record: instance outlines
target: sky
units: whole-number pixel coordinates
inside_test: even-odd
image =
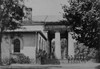
[[[63,5],[64,4],[68,5],[68,1],[67,3],[68,0],[26,0],[25,4],[29,7],[32,7],[33,12],[31,13],[34,15],[62,15],[63,9],[62,11],[61,3]]]

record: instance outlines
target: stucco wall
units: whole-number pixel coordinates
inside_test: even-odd
[[[2,41],[1,50],[2,48],[2,59],[10,58],[10,54],[13,53],[14,53],[14,47],[12,43],[13,40],[15,39],[19,39],[20,41],[20,50],[21,48],[20,53],[26,54],[25,55],[30,57],[32,59],[36,59],[36,55],[35,57],[36,53],[36,41],[35,43],[36,38],[35,35],[37,34],[33,33],[29,33],[28,35],[28,33],[24,34],[26,33],[22,34],[21,33],[22,37],[16,36],[15,35],[13,39],[12,40],[9,36],[5,35],[7,36],[3,36]]]
[[[35,37],[36,33],[28,33],[30,34],[27,33],[22,35],[23,37],[22,38],[24,43],[23,46],[26,47],[28,46],[29,48],[29,46],[34,47],[35,45]]]
[[[44,39],[39,33],[35,32],[31,33],[21,33],[20,32],[21,36],[16,36],[18,35],[14,36],[15,37],[11,39],[8,34],[8,37],[4,36],[2,40],[2,59],[6,58],[10,58],[10,54],[12,53],[13,55],[14,51],[14,47],[13,43],[12,43],[14,39],[19,39],[20,41],[20,50],[21,48],[20,53],[22,53],[27,56],[29,56],[30,59],[36,59],[36,48],[38,51],[41,46],[42,46],[42,49],[45,49],[45,45],[47,45],[44,43],[46,43]],[[41,44],[39,43],[40,37],[42,41],[41,42]],[[42,45],[42,42],[43,40],[44,42],[43,43],[44,45]]]
[[[23,53],[27,56],[28,56],[32,59],[36,59],[36,49],[39,50],[40,48],[44,50],[47,48],[45,48],[46,46],[46,40],[38,33],[30,33],[32,34],[28,33],[30,34],[26,33],[28,34],[23,34],[22,41],[23,39],[23,48],[21,49],[21,53]],[[41,42],[39,42],[40,40],[41,37]],[[43,42],[43,43],[42,44],[42,42]]]
[[[1,55],[2,59],[6,59],[10,58],[10,53],[11,49],[10,51],[11,47],[11,42],[9,36],[4,36],[2,37],[1,50]]]
[[[30,57],[28,58],[35,59],[36,59],[36,55],[35,57],[36,51],[36,42],[35,44],[36,38],[35,40],[36,36],[35,38],[36,33],[25,33],[27,34],[22,34],[23,38],[22,36],[23,45],[22,43],[23,47],[22,45],[21,53],[25,54],[25,55]]]

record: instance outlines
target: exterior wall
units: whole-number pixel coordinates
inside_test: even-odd
[[[10,55],[13,54],[14,54],[14,47],[13,43],[12,43],[14,39],[19,39],[20,41],[20,50],[21,48],[20,53],[22,53],[27,56],[29,56],[30,59],[36,59],[36,45],[35,41],[36,37],[34,36],[37,34],[33,33],[28,33],[30,34],[22,34],[22,37],[16,36],[12,39],[8,36],[3,36],[2,41],[1,50],[2,48],[2,59],[10,58]]]
[[[29,56],[30,59],[36,59],[36,54],[35,56],[36,52],[36,45],[35,40],[36,42],[35,37],[36,33],[31,33],[33,34],[23,34],[22,41],[23,39],[23,48],[21,49],[21,53],[26,54],[24,55]]]
[[[9,36],[4,36],[2,40],[2,59],[6,58],[10,58],[10,55],[13,54],[14,54],[14,47],[13,42],[15,39],[19,39],[20,41],[20,53],[22,53],[27,56],[29,56],[30,59],[32,59],[36,60],[36,51],[40,49],[40,48],[44,50],[47,50],[46,45],[47,43],[45,39],[44,39],[40,33],[34,32],[35,33],[30,32],[32,33],[21,33],[20,32],[21,36],[15,35],[17,36],[13,36],[15,37],[11,39]]]
[[[29,46],[27,47],[35,47],[36,46],[35,41],[35,37],[36,33],[28,33],[30,34],[26,33],[22,35],[23,37],[22,36],[23,42],[23,46],[25,47]]]
[[[1,58],[4,59],[9,59],[10,58],[11,46],[11,41],[9,36],[4,36],[2,37],[1,50]]]

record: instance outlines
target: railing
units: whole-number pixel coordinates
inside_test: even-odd
[[[69,64],[70,63],[83,63],[84,61],[84,63],[88,61],[89,58],[88,57],[78,56],[76,57],[68,57],[67,59]]]
[[[87,57],[80,56],[74,57],[70,56],[72,57],[68,57],[65,59],[42,59],[41,63],[44,64],[62,64],[75,63],[85,63],[90,59]]]

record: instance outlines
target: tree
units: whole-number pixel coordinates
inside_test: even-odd
[[[96,57],[97,50],[94,48],[89,48],[81,43],[78,43],[78,41],[75,45],[75,56],[83,56],[89,59]]]
[[[24,17],[23,8],[24,7],[19,4],[19,0],[0,0],[0,63],[1,61],[1,45],[3,33],[7,30],[13,30],[20,27],[22,25],[20,24],[22,20],[23,15]]]
[[[85,43],[83,44],[89,47],[93,47],[97,49],[99,48],[99,34],[98,36],[99,31],[98,27],[100,20],[100,0],[70,0],[69,4],[71,5],[69,7],[65,5],[63,6],[64,14],[64,18],[66,19],[61,22],[68,24],[66,25],[71,29],[69,30],[75,33],[73,34],[76,40],[80,43]]]

